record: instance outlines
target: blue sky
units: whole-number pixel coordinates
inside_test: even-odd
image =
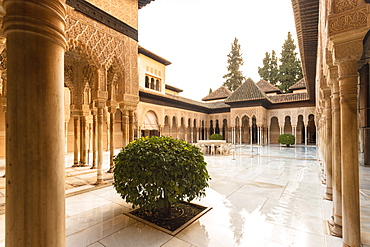
[[[139,45],[172,62],[167,68],[167,84],[183,89],[182,96],[197,100],[207,96],[210,88],[216,91],[224,82],[223,75],[227,74],[227,56],[231,50],[231,45],[235,37],[238,38],[244,62],[242,69],[245,78],[251,77],[256,83],[260,78],[258,72],[258,66],[262,66],[262,60],[267,52],[275,51],[280,56],[282,46],[289,31],[293,34],[293,40],[297,41],[291,0],[266,0],[262,1],[236,0],[155,0],[139,11]]]

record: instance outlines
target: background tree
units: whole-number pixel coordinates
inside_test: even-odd
[[[281,63],[279,69],[279,81],[280,83],[279,88],[283,93],[287,93],[289,91],[289,87],[296,83],[303,77],[302,72],[301,64],[297,57],[297,52],[295,52],[296,47],[292,38],[290,32],[288,32],[288,37],[283,44],[282,49],[280,61]]]
[[[213,91],[211,87],[209,90],[209,94],[211,94]]]
[[[263,60],[263,67],[258,67],[258,72],[261,78],[275,86],[277,85],[278,81],[279,68],[278,67],[278,60],[276,56],[276,54],[274,50],[273,49],[271,55],[267,52],[265,53],[265,57]]]
[[[238,44],[238,40],[236,37],[233,42],[231,52],[227,55],[228,59],[228,65],[227,67],[228,73],[222,77],[227,80],[223,83],[223,86],[225,86],[231,91],[233,91],[241,85],[245,79],[245,78],[240,70],[240,68],[243,64],[242,54],[240,52],[240,44]]]

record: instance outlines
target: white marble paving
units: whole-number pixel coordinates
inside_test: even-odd
[[[67,247],[113,247],[117,246],[160,247],[266,247],[337,247],[342,246],[341,238],[336,238],[325,234],[324,221],[330,219],[332,203],[323,200],[324,188],[320,180],[320,168],[315,146],[297,146],[290,148],[280,147],[276,145],[264,146],[253,146],[253,154],[250,146],[238,146],[234,155],[223,156],[219,155],[205,157],[211,177],[210,186],[206,191],[207,196],[194,202],[213,208],[210,211],[175,236],[167,234],[135,220],[123,214],[132,208],[115,191],[112,186],[66,198],[66,219]],[[370,241],[370,197],[365,196],[361,199],[362,227],[364,241]],[[360,171],[365,179],[361,181],[361,187],[365,192],[370,191],[370,173],[361,167]],[[0,247],[4,245],[4,215],[0,216]]]
[[[324,231],[323,200],[323,187],[320,182],[319,175],[320,168],[318,162],[314,160],[317,156],[315,146],[286,148],[277,146],[253,147],[253,157],[250,146],[238,146],[235,155],[222,156],[218,155],[205,157],[211,177],[210,186],[206,191],[207,196],[194,202],[213,208],[213,209],[175,236],[171,236],[144,224],[130,219],[121,214],[130,209],[131,205],[125,203],[111,186],[84,194],[67,198],[67,240],[68,246],[83,246],[101,247],[128,246],[199,247],[208,246],[217,247],[242,246],[275,247],[298,246],[332,247],[341,246],[341,240],[325,235]]]

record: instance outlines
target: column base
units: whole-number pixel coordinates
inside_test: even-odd
[[[96,185],[97,186],[106,184],[107,183],[103,180],[98,180],[92,185]]]
[[[81,164],[81,167],[89,167],[91,165],[84,163],[86,164]]]
[[[94,165],[92,165],[90,169],[97,169],[97,167],[94,163]]]
[[[113,173],[114,167],[112,167],[106,172],[109,173]]]
[[[75,164],[71,167],[79,167],[80,166],[78,162],[77,163],[73,163]]]
[[[330,221],[328,221],[328,226],[330,231],[330,235],[333,236],[337,237],[342,238],[342,226],[338,225],[332,220]]]

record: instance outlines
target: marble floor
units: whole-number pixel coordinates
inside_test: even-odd
[[[66,198],[67,246],[72,247],[88,246],[92,247],[139,246],[180,246],[195,246],[199,247],[208,246],[246,246],[272,246],[276,247],[297,246],[317,247],[324,246],[341,246],[341,239],[326,235],[323,221],[330,218],[331,202],[322,200],[324,188],[320,181],[320,167],[317,161],[317,151],[315,146],[298,146],[290,148],[273,146],[262,147],[252,146],[237,146],[235,154],[227,156],[205,156],[212,179],[206,197],[197,202],[213,209],[175,236],[169,235],[128,217],[122,213],[130,210],[130,205],[126,204],[115,192],[113,188],[109,187]]]
[[[289,246],[308,247],[338,247],[343,245],[341,239],[327,235],[324,222],[330,218],[332,203],[323,199],[324,187],[321,183],[320,166],[316,146],[297,146],[289,148],[276,145],[264,146],[237,146],[234,154],[226,156],[205,156],[211,178],[210,186],[207,190],[207,196],[194,202],[213,208],[174,237],[135,220],[123,214],[132,208],[119,197],[112,186],[98,189],[66,198],[66,241],[68,247],[100,247],[131,246],[144,247],[151,246],[174,247],[201,247],[205,246],[220,247],[232,247],[237,246],[250,247],[285,247]],[[363,237],[366,238],[370,230],[369,194],[370,190],[370,172],[363,166],[360,170],[361,176],[361,204]],[[4,246],[4,215],[0,215],[0,246]]]

